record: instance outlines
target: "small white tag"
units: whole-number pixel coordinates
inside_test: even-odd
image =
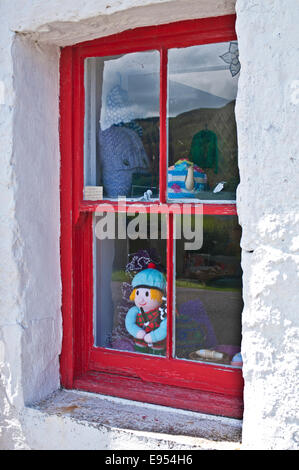
[[[84,189],[84,200],[92,200],[94,201],[103,199],[103,187],[101,186],[85,186]]]

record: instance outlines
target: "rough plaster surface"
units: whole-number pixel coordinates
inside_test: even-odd
[[[61,344],[61,288],[59,258],[59,174],[58,121],[58,71],[59,47],[42,45],[18,36],[13,38],[8,34],[7,49],[0,51],[8,53],[7,68],[1,69],[2,78],[1,133],[2,152],[1,187],[1,298],[0,323],[0,408],[5,411],[0,415],[0,425],[2,436],[0,445],[6,448],[23,446],[24,440],[17,418],[19,411],[25,403],[44,396],[59,387],[59,365],[58,360]],[[17,436],[13,435],[15,426]]]
[[[33,39],[49,42],[63,46],[111,34],[140,26],[168,23],[174,21],[235,13],[235,0],[97,0],[66,0],[62,2],[58,0],[51,0],[47,2],[47,6],[40,0],[27,1],[19,0],[13,0],[19,14],[10,19],[11,30],[30,35]],[[8,4],[9,0],[5,0]]]
[[[23,304],[24,308],[21,324],[23,330],[22,341],[22,368],[24,372],[22,380],[25,403],[37,398],[36,393],[42,398],[49,390],[49,383],[53,391],[59,384],[58,361],[61,339],[61,329],[60,294],[61,288],[59,262],[59,179],[58,116],[59,76],[58,69],[59,51],[57,47],[37,44],[27,39],[17,37],[13,45],[15,95],[23,99],[17,99],[14,116],[15,136],[14,140],[15,170],[18,177],[16,192],[16,215],[20,232],[26,235],[22,248],[22,263],[20,271]],[[36,340],[46,337],[46,342]]]
[[[130,401],[80,392],[58,391],[37,405],[24,409],[21,420],[25,423],[27,440],[31,449],[43,448],[54,450],[94,449],[135,450],[171,449],[226,450],[235,450],[240,449],[241,429],[241,421],[210,416],[159,406],[148,405]],[[40,437],[42,431],[47,437],[47,441],[42,441]]]
[[[47,435],[52,436],[53,447],[58,432],[66,447],[88,445],[88,435],[104,441],[98,445],[107,448],[117,445],[119,432],[104,439],[102,430],[77,420],[75,415],[70,417],[29,408],[23,406],[41,399],[59,387],[58,357],[61,345],[59,250],[59,208],[58,75],[59,47],[139,26],[230,13],[234,11],[234,0],[75,0],[48,0],[2,0],[0,6],[0,130],[1,152],[0,183],[1,187],[0,238],[1,271],[0,296],[0,449],[38,448],[46,445]],[[237,104],[237,117],[241,182],[238,192],[238,208],[243,231],[244,308],[242,353],[244,357],[245,403],[243,446],[253,449],[297,449],[299,444],[297,392],[298,388],[298,281],[299,259],[298,139],[299,97],[295,87],[299,77],[298,30],[299,10],[297,0],[237,0],[237,29],[242,67]],[[146,441],[145,430],[133,429],[130,435],[127,431],[122,436],[137,446],[154,445],[154,441]],[[175,441],[162,438],[165,448],[182,445],[182,441]]]
[[[242,68],[240,76],[236,114],[238,126],[239,160],[241,183],[238,189],[238,209],[243,230],[242,244],[243,252],[244,289],[243,336],[242,349],[244,361],[245,395],[245,407],[243,441],[247,447],[261,449],[299,449],[298,412],[299,297],[299,200],[298,196],[299,176],[299,149],[298,138],[299,104],[298,96],[299,84],[299,31],[297,26],[299,19],[299,6],[297,0],[254,0],[237,0],[237,30]]]

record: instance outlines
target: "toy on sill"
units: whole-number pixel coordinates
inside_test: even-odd
[[[200,349],[190,354],[190,358],[193,360],[209,362],[212,362],[226,364],[230,364],[230,359],[228,354],[214,350],[208,349]]]
[[[243,366],[243,361],[241,353],[238,353],[234,355],[231,361],[231,364],[232,366],[241,367]]]
[[[135,351],[151,354],[160,355],[165,354],[167,329],[166,308],[163,304],[166,285],[166,281],[164,275],[157,269],[155,263],[150,263],[147,268],[136,274],[132,281],[133,290],[129,299],[136,303],[128,312],[126,316],[125,323],[126,328],[129,333],[134,339],[134,345]]]
[[[207,189],[207,176],[202,169],[187,159],[181,159],[172,166],[168,168],[168,198],[196,198],[198,193]]]

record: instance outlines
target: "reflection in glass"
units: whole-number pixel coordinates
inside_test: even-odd
[[[194,251],[185,251],[185,239],[176,240],[176,339],[175,353],[178,358],[240,366],[241,362],[240,354],[241,334],[241,313],[243,308],[242,295],[242,272],[240,264],[240,242],[241,230],[236,216],[203,216],[203,243],[201,249]]]
[[[129,198],[142,197],[146,191],[150,190],[152,199],[159,196],[159,60],[159,55],[158,51],[127,54],[112,57],[85,59],[85,186],[103,186],[104,198],[113,199],[123,195]]]
[[[157,219],[156,235],[150,240],[150,222],[147,214],[140,214],[136,217],[124,214],[114,214],[110,216],[116,220],[115,226],[118,234],[123,234],[115,238],[100,239],[100,230],[104,223],[106,215],[95,217],[95,251],[94,256],[95,276],[94,292],[95,296],[94,313],[94,333],[96,346],[119,350],[159,355],[165,355],[167,326],[166,317],[166,240],[161,238],[161,217]]]
[[[237,136],[234,109],[237,92],[239,63],[237,42],[201,45],[180,49],[173,49],[169,51],[168,62],[168,118],[169,142],[168,197],[172,199],[191,198],[195,199],[234,200],[239,178],[237,159]]]

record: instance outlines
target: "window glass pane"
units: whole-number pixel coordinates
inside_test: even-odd
[[[195,46],[182,49],[173,49],[169,51],[168,64],[168,124],[169,140],[168,199],[190,198],[204,200],[234,200],[239,178],[237,159],[237,137],[235,117],[235,102],[237,91],[239,71],[238,48],[237,42],[228,42]]]
[[[166,237],[165,216],[161,225],[161,216],[155,215],[150,216],[146,214],[132,215],[111,213],[95,217],[94,222],[95,241],[94,246],[94,334],[96,346],[119,350],[159,355],[165,355],[167,322],[166,321]],[[106,233],[110,237],[104,238]]]
[[[99,186],[103,188],[103,197],[109,199],[114,199],[121,195],[130,198],[141,198],[148,190],[147,197],[157,198],[159,194],[159,69],[160,58],[158,51],[150,51],[103,58],[89,58],[85,60],[85,185],[87,196],[92,193],[92,187],[88,193],[88,186]]]
[[[240,366],[241,322],[241,313],[243,308],[242,295],[242,272],[240,262],[240,242],[241,230],[236,216],[219,215],[215,216],[209,215],[203,217],[203,228],[202,245],[200,249],[193,250],[186,243],[186,238],[176,240],[176,338],[175,355],[179,358],[208,362],[214,362],[229,365]]]

